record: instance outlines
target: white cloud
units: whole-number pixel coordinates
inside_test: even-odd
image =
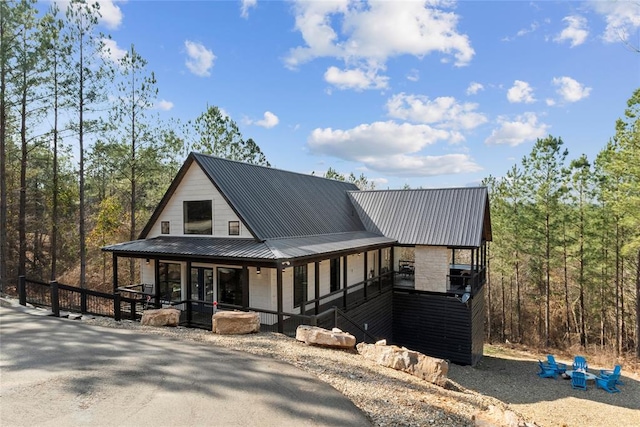
[[[434,128],[426,124],[416,125],[407,123],[399,124],[393,121],[358,125],[352,129],[342,130],[327,128],[313,130],[308,139],[308,146],[313,153],[326,155],[350,161],[362,162],[367,169],[399,176],[429,176],[450,173],[457,173],[481,170],[480,167],[465,154],[456,154],[441,156],[428,156],[420,154],[423,149],[442,140],[450,140],[452,132]]]
[[[101,56],[106,59],[118,64],[123,57],[127,54],[126,50],[120,48],[115,40],[106,38],[102,38],[102,45]]]
[[[508,90],[507,95],[507,99],[512,103],[531,103],[535,102],[535,98],[533,96],[533,90],[528,83],[520,80],[515,80],[513,86]]]
[[[354,89],[358,91],[369,89],[383,89],[388,87],[388,77],[378,75],[376,69],[353,69],[341,70],[334,66],[330,66],[324,74],[324,80],[340,89]]]
[[[173,102],[162,99],[157,101],[154,106],[154,109],[165,111],[167,111],[171,110],[174,106]]]
[[[564,76],[562,77],[554,78],[552,83],[559,88],[556,91],[562,98],[565,102],[576,102],[588,97],[591,91],[591,87],[586,87],[577,81],[569,77]]]
[[[498,118],[499,128],[494,130],[490,136],[485,140],[485,144],[496,145],[504,144],[512,146],[516,146],[528,141],[532,141],[537,139],[542,138],[548,134],[549,125],[542,123],[538,123],[538,117],[533,113],[525,113],[519,117],[518,115],[514,121],[509,121],[507,117],[502,116]]]
[[[418,81],[420,77],[419,72],[417,69],[411,69],[407,75],[406,78],[411,81],[413,82],[417,82]]]
[[[578,15],[563,17],[563,21],[567,23],[567,27],[554,39],[556,42],[571,41],[571,47],[574,47],[584,43],[588,35],[587,24],[586,18]]]
[[[422,177],[452,174],[468,173],[481,171],[483,168],[472,160],[470,156],[466,154],[451,154],[439,156],[408,156],[400,154],[385,158],[380,158],[367,163],[367,167],[373,170],[393,176],[408,177]]]
[[[484,90],[484,86],[482,84],[475,82],[471,82],[468,87],[466,91],[467,96],[468,95],[474,95],[478,93],[479,91]]]
[[[200,43],[190,41],[186,40],[184,44],[187,51],[188,58],[185,63],[188,69],[194,74],[201,77],[210,76],[210,70],[213,66],[213,63],[216,57],[213,52]]]
[[[478,105],[474,103],[461,103],[452,97],[439,97],[432,100],[425,96],[401,93],[390,98],[386,105],[390,117],[419,123],[434,124],[439,128],[463,129],[470,130],[486,122],[487,118],[483,114],[476,112]],[[451,135],[455,141],[465,140],[460,133],[456,133]]]
[[[602,37],[605,42],[621,42],[619,41],[631,42],[629,38],[631,34],[640,28],[640,4],[635,1],[595,1],[590,3],[596,12],[604,16],[607,25]]]
[[[266,128],[271,128],[275,126],[279,123],[279,119],[276,115],[269,111],[266,111],[264,114],[263,119],[253,122],[255,125],[260,126]]]
[[[331,57],[344,61],[346,70],[360,69],[365,73],[384,68],[387,60],[392,57],[404,55],[412,55],[419,57],[435,52],[454,57],[455,66],[463,66],[468,64],[475,53],[467,36],[457,32],[458,17],[455,13],[444,10],[451,2],[439,2],[439,9],[434,2],[398,2],[378,1],[365,4],[348,0],[328,1],[299,1],[295,3],[295,27],[302,35],[305,45],[292,48],[285,60],[287,67],[294,69],[307,62],[319,57]]]
[[[256,7],[257,3],[257,0],[241,0],[241,17],[247,19],[249,15],[249,9]]]
[[[100,21],[103,24],[108,28],[113,30],[118,28],[122,22],[123,16],[121,9],[115,3],[125,3],[127,0],[97,0],[100,6],[100,12],[101,16]]]
[[[546,101],[545,100],[547,106],[554,106],[556,105],[556,101],[555,100],[551,98],[547,98]]]

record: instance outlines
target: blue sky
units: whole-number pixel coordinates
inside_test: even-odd
[[[627,47],[623,41],[640,48],[640,4],[636,1],[563,2],[540,1],[342,1],[175,1],[101,0],[101,30],[112,35],[111,56],[134,45],[156,75],[159,90],[158,113],[162,119],[194,119],[210,105],[219,106],[238,123],[244,136],[254,138],[274,167],[306,173],[324,173],[330,166],[342,173],[363,173],[380,188],[462,186],[477,184],[487,175],[501,176],[531,150],[536,139],[550,135],[562,138],[573,159],[585,152],[591,160],[614,134],[615,120],[623,114],[627,100],[640,84],[640,54]]]

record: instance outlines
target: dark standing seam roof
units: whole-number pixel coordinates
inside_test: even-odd
[[[488,214],[488,193],[485,187],[469,188],[363,191],[349,193],[357,212],[368,231],[378,233],[397,240],[399,244],[468,247],[480,247],[483,237],[491,241],[490,230],[484,230],[485,218]]]
[[[384,247],[393,245],[394,240],[373,233],[365,232],[344,233],[283,239],[277,239],[260,242],[253,239],[202,237],[174,236],[159,236],[154,238],[132,241],[104,247],[103,251],[114,252],[121,255],[152,256],[184,256],[200,258],[271,261],[281,259],[292,259],[300,257],[307,257],[374,247]]]
[[[363,231],[364,227],[349,201],[348,192],[358,190],[354,184],[228,160],[200,154],[191,153],[195,160],[202,168],[245,224],[259,240]]]

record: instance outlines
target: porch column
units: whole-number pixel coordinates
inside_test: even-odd
[[[283,285],[282,264],[278,263],[276,268],[277,294],[277,306],[278,328],[278,333],[284,333],[284,327],[283,323],[284,319],[283,312]]]
[[[368,253],[366,250],[364,253],[364,286],[363,290],[364,294],[364,298],[366,301],[367,297],[368,279],[369,279],[368,274]]]
[[[186,298],[187,304],[186,308],[187,314],[187,322],[190,327],[192,320],[192,301],[191,303],[192,295],[192,287],[191,266],[191,262],[189,259],[186,263],[186,268],[187,272],[186,277]]]
[[[113,286],[113,291],[114,295],[117,291],[118,283],[118,264],[117,262],[118,258],[115,252],[113,252],[112,255],[112,264],[113,276],[112,280]]]
[[[242,268],[241,284],[242,288],[242,304],[243,308],[249,308],[249,273],[248,268],[245,264]]]
[[[343,308],[347,308],[347,297],[348,275],[348,266],[347,255],[343,256],[343,290],[344,288],[343,295]]]
[[[317,260],[314,264],[314,290],[315,294],[314,297],[316,301],[315,302],[315,314],[317,315],[319,312],[319,300],[318,300],[320,293],[320,264]]]
[[[155,287],[154,285],[155,293],[154,302],[155,308],[159,308],[160,306],[160,274],[159,263],[160,265],[159,259],[155,259],[154,262],[154,277]]]

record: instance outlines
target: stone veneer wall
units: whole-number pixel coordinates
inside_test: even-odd
[[[449,250],[445,247],[419,246],[415,246],[415,289],[419,290],[439,292],[446,292],[447,288],[447,276],[449,269]]]

